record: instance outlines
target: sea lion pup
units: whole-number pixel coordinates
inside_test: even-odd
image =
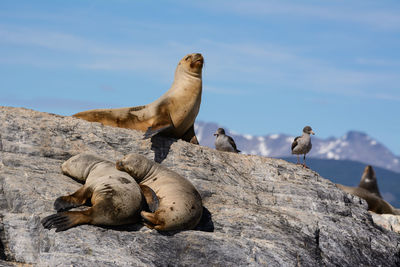
[[[215,131],[214,136],[216,136],[215,145],[216,150],[223,151],[225,151],[237,153],[241,152],[241,151],[237,149],[236,145],[232,137],[225,134],[225,130],[222,128],[218,128],[216,132]]]
[[[372,167],[369,164],[364,170],[360,183],[358,187],[353,187],[345,186],[340,184],[336,184],[337,187],[350,194],[357,196],[366,200],[368,205],[368,210],[374,212],[378,214],[389,214],[400,215],[400,210],[395,208],[383,199],[381,197],[379,190],[378,190],[376,177]]]
[[[46,217],[41,221],[45,229],[56,228],[56,232],[63,231],[80,224],[107,225],[119,225],[138,222],[140,218],[139,212],[141,211],[144,201],[144,199],[139,186],[131,176],[125,172],[118,171],[115,167],[115,163],[103,159],[97,156],[87,153],[81,153],[64,162],[61,167],[63,173],[86,183],[72,195],[58,197],[54,203],[54,207],[58,213]],[[84,205],[90,199],[92,206],[85,210],[79,211],[64,211],[72,208]]]
[[[144,137],[149,138],[159,133],[162,135],[184,140],[193,143],[198,144],[194,129],[194,123],[200,108],[202,88],[202,69],[204,60],[202,55],[198,53],[186,55],[179,63],[176,69],[173,83],[170,89],[157,100],[149,104],[142,106],[113,109],[98,109],[85,111],[72,115],[76,117],[92,122],[99,122],[105,125],[138,130],[146,132]]]
[[[146,185],[154,191],[159,200],[159,204],[154,213],[143,211],[141,213],[142,218],[146,221],[146,226],[162,231],[179,230],[184,230],[193,229],[197,225],[201,218],[203,210],[201,196],[193,185],[186,179],[175,172],[170,170],[165,167],[138,154],[128,154],[116,163],[117,169],[129,173],[136,181],[142,185]],[[147,202],[151,203],[154,198],[153,195],[143,192]]]

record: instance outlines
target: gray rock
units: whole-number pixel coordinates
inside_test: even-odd
[[[0,107],[0,114],[0,250],[0,264],[12,266],[17,263],[23,263],[41,266],[244,266],[395,266],[400,264],[399,235],[374,224],[365,201],[342,192],[331,183],[314,172],[282,160],[216,151],[212,149],[166,138],[154,138],[152,142],[142,139],[142,133],[130,130],[109,127],[69,117],[64,117],[20,108]],[[88,225],[82,225],[60,233],[42,228],[40,219],[54,212],[52,203],[59,196],[71,193],[80,187],[79,183],[61,174],[60,164],[73,155],[85,151],[90,151],[115,161],[127,153],[135,152],[158,161],[189,179],[202,195],[206,215],[196,230],[168,233],[160,233],[139,225],[132,225],[106,228]]]
[[[377,214],[373,212],[370,211],[372,217],[375,224],[379,225],[386,229],[396,232],[400,234],[400,215],[384,214]]]

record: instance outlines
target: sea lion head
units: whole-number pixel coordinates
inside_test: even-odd
[[[376,176],[374,171],[371,165],[367,165],[369,166],[366,166],[362,175],[361,181],[362,180],[367,183],[372,182],[376,182]]]
[[[105,160],[95,155],[88,153],[82,153],[72,157],[63,163],[61,166],[62,173],[69,176],[74,177],[78,179],[86,179],[92,169],[97,163],[105,161]]]
[[[374,171],[372,166],[371,165],[367,165],[369,166],[366,166],[363,173],[358,187],[364,188],[365,189],[379,197],[381,197],[378,186],[375,171]]]
[[[177,68],[176,73],[179,73],[181,71],[188,72],[196,75],[196,76],[200,75],[201,77],[202,68],[204,63],[204,59],[202,55],[199,53],[192,53],[194,54],[189,54],[182,58],[179,63]]]
[[[116,168],[121,171],[124,171],[131,175],[138,183],[143,180],[150,170],[154,163],[143,156],[138,154],[132,154],[134,153],[124,156],[120,161],[119,159],[116,163]]]

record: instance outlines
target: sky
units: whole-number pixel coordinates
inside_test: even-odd
[[[339,137],[351,130],[362,131],[381,142],[397,155],[400,155],[400,1],[339,0],[327,1],[274,1],[260,0],[168,1],[88,0],[18,1],[0,0],[0,105],[26,108],[63,115],[71,115],[80,111],[97,108],[114,108],[143,105],[154,101],[170,88],[176,66],[180,59],[190,53],[200,53],[204,56],[202,104],[196,120],[217,123],[238,133],[256,135],[279,133],[299,135],[304,125],[311,125],[319,138]]]

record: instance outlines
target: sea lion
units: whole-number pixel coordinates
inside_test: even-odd
[[[359,184],[358,187],[363,188],[367,190],[371,193],[376,195],[377,197],[382,198],[377,183],[377,181],[375,173],[371,165],[367,165],[364,170]]]
[[[381,196],[377,186],[377,183],[375,173],[370,165],[365,167],[360,183],[358,187],[353,187],[345,186],[340,184],[336,184],[337,187],[350,194],[363,198],[367,202],[369,211],[372,211],[378,214],[389,214],[400,215],[400,210],[395,208],[383,199],[379,196]]]
[[[223,151],[238,153],[241,152],[241,151],[237,149],[236,145],[232,137],[225,134],[225,130],[222,128],[218,128],[216,132],[215,131],[214,136],[216,136],[215,145],[216,150]]]
[[[81,153],[64,162],[61,167],[63,173],[85,183],[83,186],[74,193],[70,195],[57,198],[54,203],[54,208],[58,213],[49,216],[42,219],[43,226],[48,229],[52,228],[56,228],[56,232],[63,231],[80,224],[107,225],[119,225],[138,222],[141,219],[139,214],[144,204],[144,199],[139,186],[131,176],[125,172],[118,171],[115,167],[115,163],[103,159],[95,155],[87,153]],[[91,202],[92,206],[86,210],[76,211],[64,211],[72,208],[84,205],[89,201]]]
[[[142,106],[112,109],[98,109],[85,111],[72,115],[76,117],[92,122],[99,122],[105,125],[138,130],[146,132],[144,137],[149,138],[159,133],[166,136],[184,140],[193,143],[198,144],[194,129],[194,123],[200,107],[202,90],[202,69],[204,60],[202,55],[198,53],[186,55],[179,63],[176,69],[174,80],[170,89],[157,100],[149,104]]]
[[[138,154],[128,154],[116,163],[117,169],[129,173],[139,184],[147,186],[153,190],[159,200],[159,204],[154,213],[144,211],[140,212],[142,217],[145,221],[147,226],[161,231],[193,229],[197,225],[201,218],[203,210],[201,196],[193,185],[186,179],[177,173],[169,169]],[[147,202],[151,203],[155,196],[144,193]]]
[[[315,134],[310,126],[306,126],[303,128],[303,132],[302,136],[297,136],[292,143],[291,147],[292,153],[297,155],[297,164],[299,164],[299,155],[303,154],[304,155],[303,160],[303,166],[307,168],[305,161],[306,155],[311,149],[312,147],[311,138],[310,134],[314,135]]]

